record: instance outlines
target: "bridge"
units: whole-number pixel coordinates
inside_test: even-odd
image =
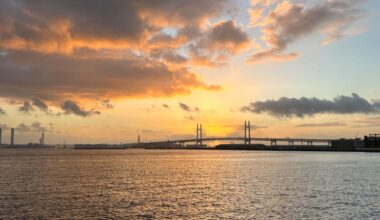
[[[307,138],[275,138],[267,137],[263,138],[261,137],[251,137],[251,126],[250,121],[245,121],[244,126],[244,137],[211,137],[203,138],[203,131],[202,124],[197,124],[196,133],[196,138],[190,139],[186,139],[170,140],[164,141],[148,142],[142,143],[139,141],[140,144],[150,144],[155,145],[155,144],[159,145],[164,144],[178,144],[185,147],[185,144],[194,143],[193,147],[194,146],[204,146],[203,144],[204,142],[225,141],[240,141],[246,144],[251,144],[255,142],[268,142],[271,146],[275,146],[279,143],[286,143],[290,146],[294,146],[296,144],[312,146],[316,143],[321,144],[327,145],[331,145],[332,139]]]

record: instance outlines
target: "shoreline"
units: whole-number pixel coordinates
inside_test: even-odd
[[[214,147],[114,147],[78,148],[66,148],[44,147],[29,147],[25,146],[9,147],[0,147],[0,149],[21,149],[19,150],[27,149],[31,149],[35,150],[39,149],[58,150],[126,150],[133,149],[156,150],[199,150],[236,151],[271,151],[294,152],[361,152],[376,153],[380,153],[380,148],[367,148],[345,149],[333,149],[329,146],[319,146],[317,145],[313,146],[299,145],[295,146],[283,145],[272,146],[260,145],[232,145],[224,144],[222,145],[218,145]]]

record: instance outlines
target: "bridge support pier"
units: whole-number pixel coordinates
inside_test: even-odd
[[[277,146],[277,141],[275,140],[271,140],[271,146]]]
[[[289,141],[289,146],[294,146],[294,141],[292,140]]]

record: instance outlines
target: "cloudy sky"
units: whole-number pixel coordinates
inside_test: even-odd
[[[380,42],[380,2],[376,0],[166,0],[129,0],[0,0],[0,126],[6,143],[10,128],[16,128],[16,143],[37,142],[41,131],[47,132],[47,143],[106,143],[134,142],[140,133],[142,140],[171,139],[194,136],[196,123],[202,123],[205,131],[205,136],[218,136],[241,135],[244,121],[249,119],[254,126],[253,136],[268,137],[316,137],[325,138],[362,136],[368,133],[380,133],[380,88],[379,84],[380,64],[379,60]]]

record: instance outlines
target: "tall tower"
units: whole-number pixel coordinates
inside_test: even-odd
[[[2,128],[0,128],[0,146],[2,143]]]
[[[251,143],[251,128],[250,121],[248,121],[248,139],[250,145]]]
[[[141,142],[140,135],[138,133],[138,140],[137,140],[140,145]]]
[[[202,129],[202,124],[197,124],[197,128],[196,132],[197,130],[196,137],[196,144],[198,145],[202,145],[202,132],[203,134]]]
[[[41,147],[42,146],[45,145],[45,138],[44,131],[41,135],[40,142]]]
[[[250,129],[251,131],[250,121],[245,121],[244,128],[244,143],[247,144],[251,144],[251,136]]]
[[[13,128],[11,128],[11,136],[10,145],[13,146],[14,144],[14,143],[15,129]]]

